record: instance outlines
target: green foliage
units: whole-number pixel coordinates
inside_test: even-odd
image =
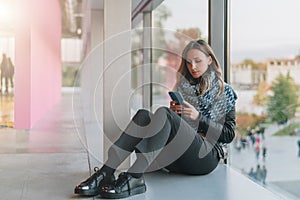
[[[237,113],[236,117],[237,131],[243,134],[244,135],[246,135],[246,132],[248,128],[253,128],[259,126],[259,124],[264,123],[266,119],[267,118],[263,115],[260,116],[255,114],[243,113]]]
[[[294,123],[290,124],[284,128],[280,130],[273,135],[277,136],[285,136],[296,135],[295,131],[298,129],[300,129],[300,123],[298,122],[296,123]]]
[[[272,90],[273,94],[269,99],[267,105],[267,114],[269,118],[270,118],[272,122],[276,122],[279,124],[286,123],[287,121],[295,116],[297,105],[298,107],[298,93],[297,88],[294,81],[290,75],[289,73],[285,76],[281,74],[276,78],[271,90]]]
[[[75,86],[75,82],[76,78],[79,78],[77,77],[76,77],[78,72],[78,68],[77,67],[67,66],[63,66],[62,69],[62,86],[65,87],[73,87]]]

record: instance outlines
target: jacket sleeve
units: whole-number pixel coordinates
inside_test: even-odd
[[[201,115],[199,120],[198,133],[200,133],[204,135],[208,140],[220,142],[225,143],[229,143],[233,140],[235,136],[236,120],[235,107],[234,107],[226,114],[225,119],[218,121],[220,122],[215,122],[211,120],[206,117]]]

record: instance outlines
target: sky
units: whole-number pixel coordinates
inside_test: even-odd
[[[290,58],[300,54],[300,27],[299,23],[300,15],[300,0],[230,0],[231,4],[230,20],[231,28],[230,32],[231,62],[239,62],[245,59],[252,59],[257,61],[261,61],[272,58]],[[165,0],[162,4],[168,7],[172,14],[164,24],[165,27],[174,31],[179,28],[199,27],[206,38],[208,34],[208,0]],[[0,11],[0,24],[10,16],[5,4],[1,4]],[[0,0],[0,4],[6,1]]]
[[[300,54],[300,27],[299,23],[300,15],[300,0],[231,0],[231,30],[230,34],[231,42],[231,58],[232,62],[239,62],[247,58],[259,61],[263,61],[267,59],[278,58],[290,58]],[[187,0],[183,1],[179,0],[167,0],[163,3],[172,11],[172,16],[165,23],[165,27],[172,29],[194,27],[199,27],[207,36],[208,30],[208,4],[208,0]]]

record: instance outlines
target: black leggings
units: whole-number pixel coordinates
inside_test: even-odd
[[[135,162],[128,170],[129,172],[136,173],[141,173],[159,170],[159,169],[166,168],[172,172],[179,173],[201,175],[207,174],[215,169],[219,161],[218,153],[209,142],[204,139],[184,120],[173,111],[166,107],[160,107],[154,114],[146,110],[142,109],[138,111],[130,122],[126,129],[121,135],[119,139],[109,148],[108,155],[108,159],[105,164],[111,168],[115,169],[134,151],[136,152],[137,158]]]

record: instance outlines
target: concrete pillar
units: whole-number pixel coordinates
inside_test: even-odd
[[[104,86],[103,95],[103,124],[105,139],[104,147],[105,151],[104,153],[106,157],[106,151],[113,141],[117,139],[128,123],[130,119],[130,110],[131,80],[131,36],[130,32],[131,28],[131,0],[104,0],[104,65],[103,82]]]
[[[107,159],[107,150],[115,140],[121,133],[130,120],[130,107],[129,103],[131,92],[131,44],[130,40],[131,20],[131,0],[104,0],[104,10],[91,10],[90,15],[90,23],[89,43],[90,49],[88,49],[86,58],[83,63],[80,74],[81,78],[81,94],[84,116],[84,128],[82,138],[86,138],[86,146],[89,153],[89,159],[91,168],[102,165]]]
[[[81,99],[83,108],[84,122],[84,128],[80,134],[81,138],[86,138],[86,146],[89,153],[89,158],[92,169],[95,166],[102,166],[104,158],[103,157],[103,136],[104,138],[103,129],[103,68],[104,70],[103,61],[103,22],[104,18],[103,15],[104,11],[99,9],[93,9],[87,12],[91,16],[86,16],[90,21],[84,23],[90,23],[89,36],[87,43],[89,43],[89,48],[87,49],[87,53],[86,58],[83,63],[80,70],[80,75]]]

